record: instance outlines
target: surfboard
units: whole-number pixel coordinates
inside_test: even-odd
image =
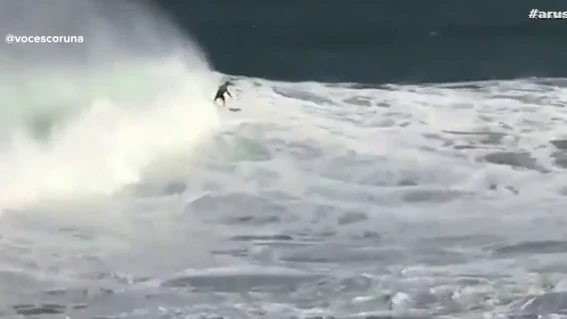
[[[239,108],[228,108],[228,110],[232,112],[237,112],[242,110]]]

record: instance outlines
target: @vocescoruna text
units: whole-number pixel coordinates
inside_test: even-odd
[[[84,41],[83,36],[65,35],[18,35],[8,34],[5,38],[6,43],[9,44],[16,43],[20,44],[31,43],[49,43],[47,44],[56,43],[83,43]]]

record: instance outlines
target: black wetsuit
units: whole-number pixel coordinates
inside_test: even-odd
[[[215,96],[214,101],[218,100],[216,99],[221,99],[223,102],[223,106],[225,103],[225,99],[224,95],[225,93],[228,94],[232,99],[232,96],[228,90],[228,85],[229,87],[230,83],[225,83],[219,87]]]

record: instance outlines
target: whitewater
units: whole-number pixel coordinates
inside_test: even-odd
[[[67,33],[85,35],[85,43],[61,46],[47,44],[1,45],[0,58],[0,313],[8,319],[21,315],[124,318],[319,318],[330,316],[337,318],[515,318],[542,315],[564,316],[567,242],[565,236],[567,144],[566,113],[567,79],[524,79],[467,83],[396,85],[331,84],[311,82],[291,83],[219,73],[191,36],[178,31],[157,9],[139,3],[65,0],[42,2],[0,2],[0,29],[16,35]],[[226,78],[235,79],[229,106],[243,108],[239,113],[227,112],[210,101],[218,85]]]

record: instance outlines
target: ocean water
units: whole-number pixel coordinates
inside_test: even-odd
[[[567,216],[567,124],[567,63],[564,57],[567,20],[529,21],[529,9],[567,10],[564,2],[490,1],[221,1],[161,2],[73,0],[0,0],[0,30],[15,35],[84,35],[84,44],[0,44],[0,314],[1,318],[431,318],[559,318],[567,316]],[[218,85],[227,77],[235,80],[229,105],[242,111],[231,113],[210,101]]]

